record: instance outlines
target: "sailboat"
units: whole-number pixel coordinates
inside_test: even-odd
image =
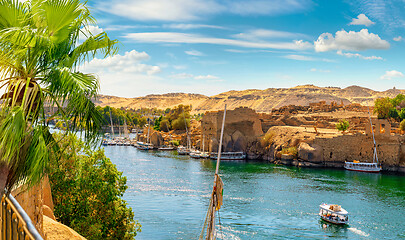
[[[200,158],[208,158],[210,157],[209,153],[205,152],[205,146],[204,141],[205,143],[204,139],[205,141],[205,137],[203,134],[203,143],[202,152],[200,154]]]
[[[138,149],[143,150],[151,150],[153,149],[153,145],[150,142],[150,120],[148,116],[148,126],[147,139],[146,143],[140,142],[137,143],[138,147]]]
[[[378,162],[378,158],[377,154],[376,143],[372,124],[370,112],[368,109],[370,123],[371,127],[371,131],[372,133],[374,146],[373,151],[373,161],[372,163],[368,163],[360,162],[355,160],[352,162],[345,162],[344,168],[351,171],[357,171],[364,172],[377,173],[381,171],[381,168]]]
[[[179,146],[177,149],[178,154],[181,155],[186,155],[190,153],[190,138],[188,133],[187,124],[185,116],[185,113],[183,109],[183,113],[185,122],[185,126],[187,137],[187,145],[186,147],[182,146]]]
[[[220,142],[218,151],[218,155],[215,174],[214,177],[214,181],[213,188],[208,209],[203,227],[200,235],[198,240],[203,240],[205,235],[205,240],[211,240],[216,239],[215,222],[215,213],[221,208],[223,201],[223,182],[218,174],[221,156],[222,145],[225,120],[226,112],[226,103],[225,105],[223,119],[221,133]]]

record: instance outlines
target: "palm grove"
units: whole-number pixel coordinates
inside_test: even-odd
[[[84,179],[83,173],[70,168],[81,165],[74,161],[85,161],[90,169],[104,167],[110,169],[108,179],[96,174],[98,180],[119,190],[110,189],[108,199],[114,201],[109,206],[118,208],[108,212],[120,211],[121,217],[111,212],[111,216],[117,217],[122,225],[120,233],[112,230],[117,226],[113,224],[103,224],[103,218],[86,227],[87,222],[79,221],[72,216],[67,218],[68,210],[54,213],[59,220],[69,219],[71,224],[89,239],[132,239],[139,229],[139,224],[132,219],[133,213],[120,198],[125,190],[125,180],[105,156],[103,152],[95,151],[90,148],[78,147],[72,150],[71,145],[66,145],[66,141],[81,142],[71,135],[80,130],[84,135],[85,146],[89,146],[96,143],[97,134],[102,122],[102,117],[91,100],[97,97],[100,81],[93,75],[77,71],[79,65],[96,57],[104,57],[115,54],[117,41],[109,39],[105,32],[94,35],[86,28],[95,22],[86,5],[78,0],[34,0],[22,2],[15,0],[0,0],[0,57],[1,91],[0,130],[0,191],[7,194],[17,185],[31,186],[39,182],[45,174],[50,174],[51,184],[59,184],[58,193],[63,194],[73,194],[80,195],[80,183],[93,178]],[[69,123],[63,135],[55,137],[49,130],[45,109],[48,105],[56,109],[54,115]],[[103,196],[94,194],[68,203],[73,210],[77,208],[76,204],[85,204],[89,198],[98,198],[100,202]],[[95,204],[82,209],[105,207],[101,204]],[[68,170],[71,174],[67,180],[62,174]],[[89,212],[77,217],[82,218],[88,217]],[[82,33],[86,39],[78,39]],[[66,154],[67,147],[71,151]],[[66,160],[70,164],[64,164]]]

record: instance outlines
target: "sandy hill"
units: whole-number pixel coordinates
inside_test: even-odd
[[[226,103],[229,109],[233,109],[237,107],[244,106],[252,108],[259,112],[270,112],[272,108],[277,108],[288,105],[300,105],[304,106],[314,102],[325,101],[329,103],[333,101],[346,104],[353,103],[359,103],[363,105],[372,105],[375,99],[381,97],[394,97],[400,93],[405,93],[405,90],[391,89],[384,91],[375,91],[371,89],[356,86],[352,86],[344,88],[332,87],[320,87],[312,85],[303,85],[290,88],[270,88],[263,90],[251,89],[240,91],[230,91],[218,94],[210,97],[199,94],[177,93],[171,93],[159,95],[148,95],[143,97],[131,98],[125,98],[101,95],[96,102],[97,105],[104,106],[131,108],[135,109],[152,107],[162,109],[171,108],[180,104],[192,105],[194,113],[223,109]]]

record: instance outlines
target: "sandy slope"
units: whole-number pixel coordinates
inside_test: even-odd
[[[225,102],[230,110],[240,106],[244,106],[252,108],[259,112],[270,112],[272,108],[279,108],[279,107],[292,104],[297,105],[307,105],[314,102],[325,101],[329,103],[336,100],[339,104],[342,100],[344,104],[355,103],[359,103],[363,105],[372,105],[375,99],[381,97],[394,97],[400,93],[405,93],[405,90],[391,89],[384,91],[375,91],[370,89],[357,86],[351,86],[343,89],[335,87],[319,87],[312,85],[304,85],[291,88],[271,88],[263,90],[252,89],[240,91],[230,91],[215,95],[210,97],[198,94],[178,93],[171,93],[160,95],[148,95],[143,97],[131,98],[125,98],[101,95],[95,103],[101,106],[106,106],[130,108],[137,109],[142,108],[150,108],[150,107],[162,109],[171,108],[179,104],[192,105],[194,113],[202,113],[206,111],[218,110],[223,109]]]

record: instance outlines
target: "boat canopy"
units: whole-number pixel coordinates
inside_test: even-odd
[[[345,209],[341,208],[340,209],[339,211],[335,211],[331,209],[330,209],[332,205],[330,204],[323,204],[319,206],[321,207],[320,208],[331,213],[337,214],[340,215],[348,215],[348,213]]]

